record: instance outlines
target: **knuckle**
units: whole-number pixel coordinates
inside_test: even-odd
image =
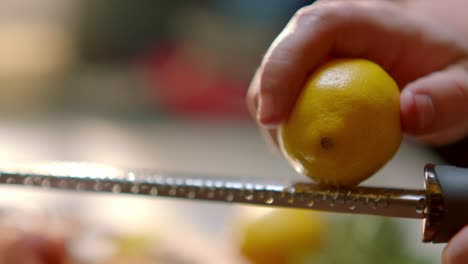
[[[297,10],[293,17],[293,19],[299,19],[304,17],[305,16],[310,15],[308,14],[314,11],[315,7],[314,5],[309,5],[307,6],[301,7],[301,8]]]
[[[323,4],[317,3],[319,4],[303,7],[297,11],[293,17],[293,21],[297,24],[301,25],[307,25],[316,22],[324,21],[325,20],[329,21],[333,21],[332,18],[336,18],[338,9],[328,3],[327,4]]]
[[[365,5],[360,2],[336,0],[329,0],[327,1],[320,1],[315,4],[303,7],[296,12],[292,19],[293,23],[297,25],[304,26],[312,25],[316,27],[321,27],[325,30],[330,30],[336,27],[346,25],[352,17],[357,17],[368,14],[366,10],[370,8],[370,5]]]

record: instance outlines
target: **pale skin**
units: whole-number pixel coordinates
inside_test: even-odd
[[[307,76],[322,61],[328,57],[359,57],[371,60],[382,66],[396,81],[401,89],[401,114],[402,126],[407,135],[430,145],[442,145],[455,142],[468,136],[468,17],[466,13],[468,9],[468,0],[447,0],[443,1],[429,0],[398,1],[368,0],[323,0],[299,10],[269,48],[252,80],[248,95],[249,108],[267,137],[275,144],[277,127],[286,120]],[[441,259],[444,264],[468,263],[468,228],[465,228],[448,243]]]

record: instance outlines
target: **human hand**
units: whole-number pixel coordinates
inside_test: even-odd
[[[293,17],[286,27],[273,43],[266,54],[252,81],[248,95],[248,107],[260,125],[262,130],[273,143],[277,143],[277,128],[287,117],[297,97],[308,74],[324,60],[330,57],[359,57],[373,60],[387,70],[401,88],[401,113],[402,127],[406,133],[426,143],[437,145],[442,145],[457,141],[468,135],[468,53],[467,36],[462,36],[447,23],[435,20],[426,13],[409,8],[397,2],[379,1],[338,1],[331,0],[320,2],[302,9]],[[468,256],[468,226],[452,239],[447,246],[442,257],[444,264],[466,263]]]
[[[403,129],[409,134],[430,144],[447,144],[468,135],[468,48],[456,32],[420,12],[413,12],[393,2],[381,1],[321,1],[297,12],[282,32],[273,43],[266,54],[252,81],[248,96],[248,104],[251,111],[271,139],[276,142],[276,127],[286,119],[307,76],[321,61],[331,56],[352,57],[360,57],[373,60],[389,72],[402,89],[401,98],[401,115]]]

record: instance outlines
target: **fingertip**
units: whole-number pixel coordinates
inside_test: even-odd
[[[259,98],[259,107],[257,117],[258,121],[263,127],[268,128],[275,128],[281,123],[282,119],[279,112],[280,108],[273,95],[268,93],[266,94],[262,94]]]
[[[276,128],[264,128],[260,130],[262,135],[268,146],[271,153],[279,155],[281,155],[279,139],[278,134],[278,129]]]
[[[258,104],[259,99],[258,97],[258,93],[253,93],[251,94],[249,93],[246,98],[247,98],[246,101],[247,108],[250,114],[253,118],[255,118],[257,117],[258,109]]]
[[[412,92],[408,90],[403,90],[400,97],[400,101],[401,121],[403,129],[403,130],[411,134],[413,134],[417,132],[417,128],[415,120],[417,119],[417,112],[416,105],[414,100],[414,96]]]
[[[468,259],[468,227],[465,227],[454,237],[449,242],[443,251],[442,256],[442,264],[462,264],[467,263]]]
[[[450,144],[466,136],[468,132],[468,123],[465,117],[468,115],[468,75],[466,70],[460,65],[455,65],[443,70],[430,74],[407,85],[403,90],[401,97],[401,111],[402,123],[405,131],[417,137],[424,142],[433,145]]]
[[[410,89],[402,91],[400,102],[401,106],[402,126],[405,131],[411,134],[416,135],[423,134],[427,132],[431,127],[434,121],[435,113],[434,106],[432,100],[430,96],[424,93],[419,93],[412,91]]]
[[[259,101],[259,88],[260,90],[259,75],[261,70],[259,67],[255,73],[250,84],[246,97],[246,102],[247,108],[249,112],[253,118],[256,118],[257,116]]]
[[[265,129],[276,129],[280,126],[281,122],[281,120],[277,118],[263,119],[257,118],[258,120],[258,125]]]

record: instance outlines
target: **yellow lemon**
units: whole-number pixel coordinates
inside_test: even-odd
[[[255,264],[283,264],[287,263],[296,256],[301,254],[314,252],[319,250],[325,240],[328,229],[325,219],[322,215],[310,211],[294,209],[276,209],[256,219],[249,224],[242,230],[243,236],[240,247],[242,255]]]
[[[297,171],[308,176],[321,184],[340,186],[356,185],[373,175],[394,156],[401,143],[402,133],[400,121],[399,90],[394,80],[378,65],[370,61],[362,59],[335,59],[326,63],[313,72],[307,81],[303,90],[299,96],[289,118],[282,126],[279,131],[280,144],[282,151]]]

